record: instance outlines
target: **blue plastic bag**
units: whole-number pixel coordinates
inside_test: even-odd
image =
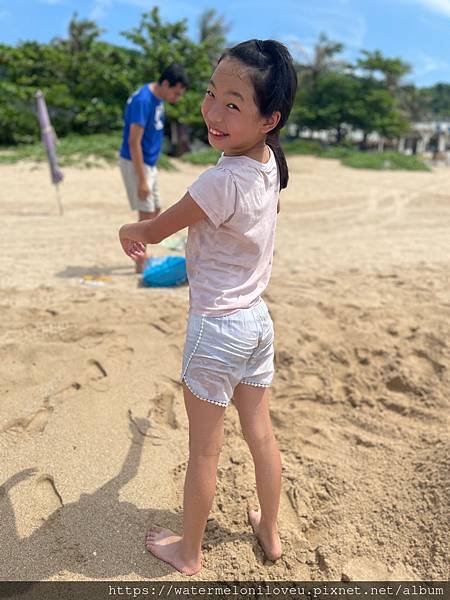
[[[152,257],[147,262],[142,275],[143,285],[151,287],[167,287],[179,285],[187,282],[186,261],[185,256],[173,255],[161,257]]]

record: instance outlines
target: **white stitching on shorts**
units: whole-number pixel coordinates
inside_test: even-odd
[[[196,343],[193,350],[190,355],[185,368],[183,372],[181,377],[181,381],[183,381],[190,363],[194,355],[197,350],[200,343],[203,332],[204,327],[204,323],[206,316],[202,314],[200,329]]]
[[[227,407],[228,406],[226,403],[222,403],[211,400],[208,399],[200,396],[193,391],[185,377],[183,377],[182,380],[183,381],[194,396],[203,401],[205,401],[209,403],[223,407]]]
[[[271,384],[264,384],[252,382],[244,381],[239,382],[246,385],[250,385],[256,387],[261,387],[266,388],[271,386]]]

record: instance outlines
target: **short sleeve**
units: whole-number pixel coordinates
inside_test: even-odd
[[[236,209],[237,193],[237,187],[232,173],[227,169],[214,167],[204,172],[187,190],[193,199],[205,213],[216,228],[228,221],[234,214]]]
[[[130,124],[137,124],[144,128],[148,121],[154,108],[153,103],[148,101],[139,96],[134,96],[136,97],[132,97],[129,108],[129,120]]]

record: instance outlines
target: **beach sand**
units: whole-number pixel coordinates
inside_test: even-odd
[[[450,462],[448,417],[450,381],[450,169],[438,168],[431,173],[349,170],[335,161],[298,156],[289,160],[292,180],[282,196],[272,280],[265,295],[276,328],[276,372],[271,401],[273,421],[282,454],[284,472],[279,525],[285,554],[276,564],[265,560],[247,522],[246,510],[256,502],[253,468],[233,405],[226,412],[225,442],[219,465],[217,492],[204,541],[204,568],[193,580],[341,580],[447,579],[449,575],[449,506]],[[117,237],[119,225],[134,219],[127,205],[118,168],[66,169],[61,195],[66,214],[60,218],[46,165],[21,164],[0,167],[0,211],[2,223],[0,274],[0,452],[0,579],[91,579],[186,579],[145,551],[144,536],[151,524],[180,528],[183,483],[187,452],[187,424],[179,381],[188,299],[188,288],[158,289],[141,288],[130,261],[121,251]],[[159,174],[164,207],[179,199],[202,168],[177,162],[178,172]],[[155,247],[155,255],[169,252],[165,248]]]

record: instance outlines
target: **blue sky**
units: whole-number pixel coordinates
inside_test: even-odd
[[[309,54],[320,32],[325,32],[332,39],[345,43],[344,59],[354,60],[361,48],[371,50],[379,49],[388,57],[399,57],[411,64],[414,72],[407,79],[423,87],[441,81],[450,83],[450,0],[228,0],[221,2],[214,0],[164,0],[157,2],[146,0],[0,0],[0,42],[13,45],[21,41],[32,39],[47,43],[52,37],[65,35],[71,15],[77,10],[79,17],[93,19],[106,30],[102,37],[109,42],[124,45],[128,43],[119,33],[137,25],[141,14],[155,5],[159,5],[162,18],[168,22],[187,18],[189,35],[196,40],[198,17],[205,8],[215,8],[231,25],[228,37],[231,43],[254,37],[263,38],[273,37],[287,43],[294,55],[301,57]]]

